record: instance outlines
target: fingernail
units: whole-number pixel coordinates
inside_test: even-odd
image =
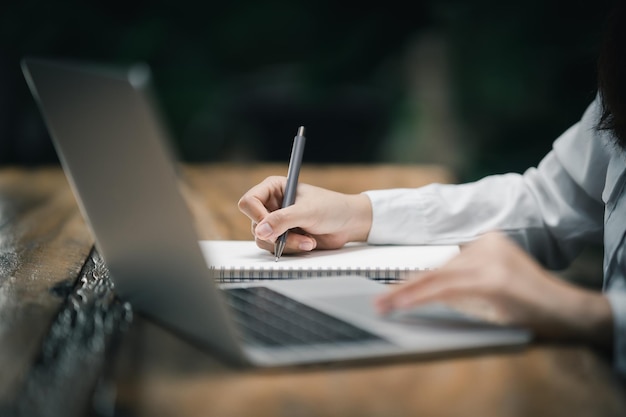
[[[262,239],[266,239],[272,236],[273,230],[271,226],[267,223],[264,223],[256,227],[255,232],[256,232],[256,236]]]
[[[299,244],[299,249],[305,251],[310,251],[314,249],[314,245],[313,242],[309,241],[304,241]]]

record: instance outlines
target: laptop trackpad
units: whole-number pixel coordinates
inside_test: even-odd
[[[430,326],[434,325],[448,327],[460,326],[465,328],[472,327],[494,327],[494,325],[462,313],[441,303],[432,303],[406,310],[396,311],[386,315],[380,315],[374,307],[374,301],[375,295],[369,294],[357,294],[355,295],[347,295],[327,296],[323,298],[311,298],[314,303],[324,305],[325,309],[329,309],[342,315],[346,314],[356,318],[388,322],[405,325]]]
[[[360,318],[365,318],[379,320],[381,317],[374,308],[374,299],[376,295],[374,294],[361,293],[361,294],[348,295],[326,296],[318,298],[314,297],[310,298],[310,301],[315,304],[320,304],[324,306],[324,309],[331,309],[336,312],[343,314],[348,314],[357,316]]]

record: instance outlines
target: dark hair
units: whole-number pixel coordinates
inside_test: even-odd
[[[600,95],[602,110],[601,117],[597,125],[597,129],[610,131],[619,145],[626,150],[626,1],[617,0],[608,19],[608,25],[598,63],[598,87]]]

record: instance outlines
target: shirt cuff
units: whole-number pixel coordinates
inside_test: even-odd
[[[386,190],[376,190],[364,192],[369,198],[372,206],[372,225],[368,237],[368,243],[373,244],[422,244],[428,242],[427,223],[424,212],[425,200],[424,195],[415,189],[390,189]]]

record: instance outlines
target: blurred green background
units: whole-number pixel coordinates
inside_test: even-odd
[[[452,168],[460,180],[471,180],[492,172],[517,171],[536,164],[549,149],[553,140],[578,119],[595,94],[597,53],[610,1],[554,0],[497,1],[493,0],[440,0],[362,4],[331,1],[255,1],[205,2],[177,1],[97,2],[24,0],[0,7],[0,165],[56,163],[56,158],[39,113],[20,72],[19,59],[24,56],[58,57],[124,65],[142,62],[151,65],[157,97],[182,159],[189,161],[288,161],[292,139],[299,124],[308,127],[306,162],[377,162],[440,163]]]

